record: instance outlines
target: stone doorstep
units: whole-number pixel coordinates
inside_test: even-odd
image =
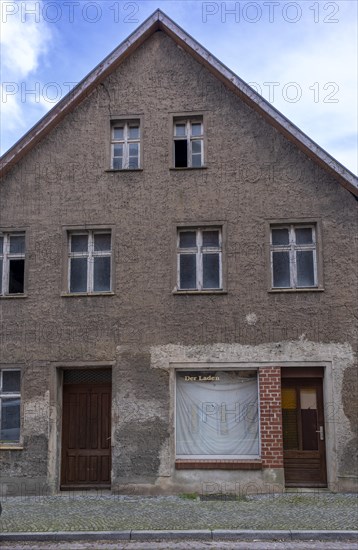
[[[299,540],[332,541],[358,541],[358,531],[346,530],[256,530],[128,530],[126,531],[77,531],[47,532],[7,533],[0,535],[0,541],[38,541],[36,542],[47,541],[57,542],[66,541],[105,540],[120,541],[149,541],[188,540],[223,541],[227,540],[236,541],[253,541],[257,540],[276,541],[288,540],[295,541]]]

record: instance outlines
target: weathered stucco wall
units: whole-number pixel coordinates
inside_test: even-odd
[[[58,438],[61,410],[57,388],[49,395],[51,364],[113,362],[113,483],[118,488],[124,483],[172,489],[192,484],[189,474],[174,472],[168,444],[172,436],[170,382],[170,367],[157,366],[162,352],[169,362],[168,345],[173,345],[173,357],[199,358],[206,354],[208,362],[230,354],[231,361],[324,362],[332,380],[330,392],[335,424],[331,429],[332,461],[332,482],[350,488],[357,471],[353,456],[356,445],[357,374],[354,357],[357,335],[354,299],[357,287],[355,238],[357,226],[357,203],[351,195],[229,91],[162,32],[157,32],[6,176],[0,187],[0,228],[26,228],[27,240],[27,297],[22,299],[0,299],[1,338],[0,365],[19,365],[23,370],[23,451],[1,451],[3,481],[35,479],[58,484]],[[324,292],[269,293],[266,232],[268,219],[312,219],[321,224]],[[174,235],[177,222],[199,223],[205,221],[226,222],[227,295],[173,295],[175,253]],[[91,227],[96,224],[114,228],[115,296],[61,297],[65,259],[63,252],[65,226]],[[170,171],[171,114],[201,110],[205,114],[207,169]],[[110,115],[143,116],[143,172],[108,172]],[[209,353],[196,351],[200,345],[208,346]],[[169,485],[163,479],[172,476]]]

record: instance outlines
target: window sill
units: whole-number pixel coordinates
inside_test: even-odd
[[[117,172],[122,172],[120,173],[127,172],[142,172],[143,170],[143,168],[133,168],[129,169],[106,169],[105,172],[110,172],[108,173]]]
[[[206,169],[208,168],[207,165],[202,165],[204,166],[196,167],[170,167],[169,170],[172,171],[188,171],[194,170],[192,171]]]
[[[19,445],[3,444],[0,443],[0,450],[14,450],[18,451],[19,450],[23,450],[24,448],[24,447]]]
[[[271,288],[267,291],[270,293],[287,293],[306,292],[323,292],[325,288],[321,287],[308,287],[306,288]]]
[[[60,297],[75,297],[73,298],[81,297],[87,297],[106,296],[113,296],[116,294],[113,292],[102,292],[82,293],[74,293],[62,292]]]
[[[0,300],[5,299],[19,299],[26,298],[29,296],[26,294],[15,294],[11,295],[0,295]]]
[[[262,462],[259,458],[258,460],[252,459],[254,460],[187,460],[175,460],[175,469],[181,470],[184,469],[214,469],[237,470],[257,470],[262,469]]]
[[[174,290],[173,289],[172,294],[177,295],[213,295],[211,294],[226,295],[228,292],[225,290],[216,290],[212,289],[214,290]]]

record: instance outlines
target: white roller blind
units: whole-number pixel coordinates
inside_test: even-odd
[[[178,457],[202,457],[231,458],[235,457],[246,458],[253,458],[259,455],[258,391],[256,373],[252,373],[236,371],[198,372],[183,372],[177,372],[176,401],[176,453]],[[211,376],[214,380],[203,380]]]

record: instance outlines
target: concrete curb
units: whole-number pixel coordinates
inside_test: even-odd
[[[124,531],[78,531],[42,532],[4,533],[0,535],[0,541],[30,541],[42,542],[50,541],[54,542],[67,541],[105,540],[118,541],[164,541],[187,540],[222,541],[228,540],[235,541],[251,541],[255,540],[276,541],[288,540],[293,541],[303,540],[328,541],[358,541],[358,531],[346,530],[256,530],[137,530],[128,530]]]

